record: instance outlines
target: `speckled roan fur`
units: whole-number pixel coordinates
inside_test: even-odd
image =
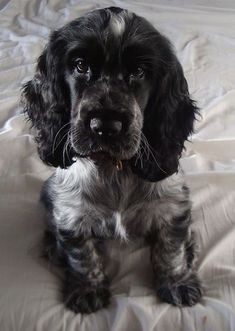
[[[24,108],[34,128],[40,158],[47,164],[57,167],[56,172],[44,183],[41,199],[47,210],[46,254],[53,261],[66,267],[63,294],[66,305],[75,312],[90,313],[108,305],[110,296],[109,282],[104,269],[102,255],[102,242],[108,238],[129,242],[143,238],[150,245],[156,292],[163,301],[179,306],[198,303],[202,293],[201,286],[194,267],[195,255],[194,237],[191,228],[191,207],[189,192],[178,169],[181,154],[185,141],[193,130],[193,123],[198,109],[190,98],[182,69],[168,40],[143,18],[119,8],[109,8],[96,11],[74,21],[54,33],[39,60],[35,77],[25,85],[23,93]],[[89,127],[90,119],[98,116],[110,121],[114,119],[122,122],[123,129],[117,139],[100,140],[94,136]],[[89,57],[90,67],[87,72],[78,73],[76,57]],[[115,166],[116,160],[122,160],[123,168],[120,172]]]
[[[146,182],[132,173],[128,166],[118,172],[112,164],[104,167],[95,165],[93,161],[85,159],[79,159],[68,169],[57,169],[56,173],[45,183],[42,193],[42,199],[48,210],[49,228],[55,237],[56,249],[53,245],[47,253],[54,258],[64,258],[69,266],[67,280],[65,286],[65,300],[68,306],[77,311],[93,311],[107,304],[109,296],[107,279],[102,263],[102,255],[99,248],[102,241],[110,238],[128,242],[144,237],[151,248],[151,256],[153,267],[156,277],[156,291],[162,299],[176,305],[195,305],[201,294],[200,283],[193,269],[194,251],[194,237],[190,229],[191,217],[190,219],[191,205],[189,199],[189,191],[185,185],[181,174],[176,174],[156,183]]]

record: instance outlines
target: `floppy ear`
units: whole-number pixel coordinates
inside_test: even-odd
[[[132,159],[132,169],[134,173],[146,180],[155,182],[163,179],[177,172],[180,157],[184,147],[184,143],[193,130],[193,123],[198,110],[194,102],[190,98],[188,90],[188,86],[181,66],[174,54],[171,54],[173,60],[168,68],[163,71],[162,77],[157,79],[153,90],[144,113],[144,122],[143,133],[147,140],[149,146],[149,150],[144,152],[140,150],[142,157]]]
[[[70,103],[69,90],[64,78],[64,74],[61,68],[60,55],[62,48],[59,42],[56,42],[56,31],[51,37],[49,44],[39,58],[36,73],[33,79],[25,84],[23,88],[22,99],[24,110],[36,131],[35,139],[37,143],[40,158],[48,165],[57,166],[64,168],[72,164],[73,151],[70,145],[68,136],[70,125]]]

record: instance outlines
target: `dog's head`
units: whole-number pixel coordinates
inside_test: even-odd
[[[75,156],[99,159],[127,160],[134,173],[147,180],[154,181],[160,180],[177,171],[178,163],[185,141],[193,129],[193,123],[197,109],[189,96],[187,84],[181,67],[168,40],[143,18],[120,8],[112,7],[91,12],[56,31],[52,34],[49,42],[39,59],[35,77],[24,86],[23,97],[26,112],[36,130],[36,138],[40,157],[47,164],[64,168],[72,164]]]

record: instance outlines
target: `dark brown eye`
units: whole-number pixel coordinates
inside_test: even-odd
[[[89,71],[89,67],[87,63],[84,59],[78,59],[76,62],[76,69],[78,73],[87,73]]]
[[[138,68],[134,68],[131,72],[130,74],[130,78],[134,78],[135,80],[135,78],[140,79],[144,77],[144,69],[141,67],[136,67]]]

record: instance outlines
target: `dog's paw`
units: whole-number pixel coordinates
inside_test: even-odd
[[[109,290],[107,286],[101,284],[94,287],[89,286],[88,284],[84,285],[84,284],[80,286],[77,286],[73,291],[67,292],[64,296],[65,305],[70,309],[76,313],[81,313],[88,314],[96,311],[107,306],[110,301],[110,294]]]
[[[172,304],[176,306],[192,306],[196,304],[200,299],[202,295],[202,288],[201,283],[196,274],[192,273],[191,274],[184,276],[177,279],[167,279],[162,282],[157,288],[157,294],[160,299],[165,302]]]

